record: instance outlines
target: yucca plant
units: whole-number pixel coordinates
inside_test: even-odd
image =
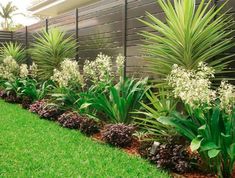
[[[10,42],[9,43],[5,43],[2,48],[1,54],[1,58],[4,58],[10,56],[14,59],[15,59],[18,64],[21,64],[25,62],[26,60],[26,53],[24,47],[23,48],[22,44]]]
[[[200,62],[204,62],[215,69],[216,74],[219,74],[228,72],[228,66],[232,61],[231,57],[235,55],[221,55],[235,45],[232,41],[231,34],[234,30],[230,30],[234,24],[232,16],[222,11],[226,3],[225,3],[218,7],[212,4],[212,0],[205,2],[205,0],[201,0],[198,7],[196,4],[196,0],[174,0],[174,2],[163,0],[157,0],[164,13],[166,18],[164,22],[147,12],[147,20],[140,19],[140,21],[155,31],[155,33],[144,31],[140,34],[146,39],[146,45],[143,46],[143,51],[146,55],[146,59],[150,64],[149,70],[161,77],[158,82],[164,83],[164,79],[171,71],[173,63],[188,69],[193,69],[197,67]]]
[[[37,64],[38,68],[38,75],[39,79],[43,80],[48,79],[53,75],[53,71],[54,69],[58,69],[60,67],[60,63],[66,58],[74,58],[76,54],[76,42],[71,36],[69,37],[65,37],[65,33],[57,29],[52,29],[48,31],[50,32],[44,31],[33,38],[35,38],[35,43],[33,43],[31,48],[29,51],[32,57],[33,61]]]
[[[148,88],[146,85],[147,85],[147,78],[145,78],[145,79],[137,81],[134,79],[124,79],[124,81],[120,81],[116,86],[113,86],[109,88],[108,97],[107,95],[103,93],[99,95],[94,99],[93,103],[93,107],[97,109],[97,111],[103,112],[107,116],[109,120],[108,121],[112,123],[120,123],[129,124],[131,123],[133,119],[131,116],[135,110],[139,109],[141,105],[140,104],[140,103],[144,97],[146,92]]]

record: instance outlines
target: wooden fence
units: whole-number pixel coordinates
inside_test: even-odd
[[[94,58],[98,53],[102,52],[114,56],[120,53],[127,57],[126,66],[126,70],[127,74],[135,75],[139,74],[142,75],[145,71],[147,65],[140,51],[140,44],[142,44],[142,40],[138,33],[143,30],[152,31],[143,24],[136,19],[139,18],[145,18],[145,12],[148,11],[160,19],[164,19],[164,15],[161,8],[156,4],[156,0],[102,0],[98,2],[85,7],[79,8],[58,16],[27,27],[14,32],[13,39],[24,44],[27,48],[34,41],[33,36],[43,29],[49,30],[48,29],[55,27],[59,28],[64,31],[69,35],[73,35],[74,38],[77,39],[79,46],[78,50],[79,52],[76,58],[82,63],[85,59]],[[235,3],[234,0],[230,0],[228,4],[228,8],[235,7]],[[214,3],[219,5],[222,0],[214,0]]]
[[[1,47],[3,43],[8,42],[13,40],[13,32],[9,31],[0,31],[0,47]]]

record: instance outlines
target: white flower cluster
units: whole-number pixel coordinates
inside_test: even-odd
[[[211,86],[210,77],[213,77],[214,71],[204,63],[200,63],[198,67],[198,70],[187,70],[177,65],[174,65],[170,75],[169,75],[167,79],[169,83],[169,85],[173,88],[173,92],[175,96],[180,98],[187,104],[194,108],[200,106],[201,106],[205,104],[210,105],[212,104],[210,103],[216,99],[216,92],[210,88]]]
[[[111,57],[100,53],[94,61],[92,61],[86,60],[83,67],[83,72],[85,80],[90,80],[94,83],[101,81],[102,82],[108,82],[113,78],[114,74],[113,70],[112,69],[112,61]],[[125,58],[120,54],[119,54],[116,59],[116,61],[117,73],[116,71],[117,76],[122,76],[123,74],[123,68],[125,60]]]
[[[124,71],[124,67],[125,57],[120,54],[119,54],[116,59],[117,73],[117,75],[122,76]]]
[[[20,67],[20,77],[22,78],[26,78],[29,74],[28,66],[26,64],[22,64]]]
[[[97,58],[93,61],[86,60],[84,64],[83,71],[84,77],[86,80],[90,80],[94,83],[98,82],[99,81],[104,82],[108,82],[112,76],[112,61],[110,56],[105,55],[101,53],[96,57]]]
[[[235,102],[235,87],[233,85],[229,84],[226,81],[222,81],[220,87],[218,89],[218,93],[220,101],[220,105],[221,109],[224,109],[227,113],[231,113],[232,110],[234,106]]]
[[[32,78],[37,78],[37,74],[38,70],[37,64],[36,64],[33,62],[31,66],[29,68],[30,74]]]
[[[79,71],[79,67],[78,62],[70,59],[65,59],[60,65],[60,70],[54,69],[54,73],[52,77],[50,78],[54,81],[57,82],[60,87],[71,87],[73,86],[70,86],[74,84],[83,86],[83,78]]]
[[[12,81],[13,80],[18,77],[23,78],[24,78],[28,77],[30,72],[29,70],[35,70],[35,64],[32,65],[28,68],[27,64],[23,64],[19,65],[10,55],[3,60],[2,64],[0,64],[0,78]],[[33,75],[36,76],[36,74]]]
[[[10,56],[6,57],[3,61],[3,62],[0,66],[0,78],[6,79],[8,80],[12,80],[18,75],[19,71],[19,66],[15,60]]]
[[[206,78],[204,79],[209,78],[214,78],[214,76],[215,70],[211,67],[207,66],[205,63],[201,62],[200,61],[198,65],[197,76],[199,76],[201,78]]]
[[[182,101],[189,105],[193,108],[204,106],[209,106],[215,103],[216,98],[220,101],[220,108],[230,114],[235,104],[235,88],[233,85],[229,84],[225,81],[222,81],[220,86],[217,91],[211,89],[211,85],[210,78],[214,78],[214,70],[210,67],[209,67],[204,63],[199,63],[197,70],[187,70],[175,64],[172,69],[171,73],[167,78],[169,84],[173,89],[174,96],[177,98],[179,97]]]

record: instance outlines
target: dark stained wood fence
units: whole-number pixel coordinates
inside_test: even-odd
[[[50,19],[38,23],[19,30],[14,33],[14,40],[23,43],[27,48],[34,41],[33,37],[43,29],[50,29],[55,27],[65,31],[67,35],[71,35],[77,40],[79,45],[78,49],[79,53],[76,57],[81,63],[86,59],[93,59],[100,52],[110,55],[115,56],[120,53],[127,57],[126,66],[126,71],[128,75],[143,75],[146,71],[146,67],[147,65],[141,53],[140,46],[143,42],[140,36],[138,33],[143,30],[152,31],[143,24],[136,19],[139,18],[145,18],[145,12],[147,11],[159,18],[163,20],[164,19],[164,15],[156,0],[100,0],[99,2],[80,8],[74,10]],[[234,7],[233,11],[235,15],[235,0],[230,0],[227,6],[229,8]],[[214,3],[219,5],[223,0],[214,0]]]
[[[1,47],[3,43],[8,42],[13,40],[13,32],[9,31],[0,31],[0,47]]]

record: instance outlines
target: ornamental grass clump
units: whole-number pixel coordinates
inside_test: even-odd
[[[162,116],[168,116],[171,112],[175,110],[178,102],[173,96],[171,96],[167,90],[159,89],[157,94],[150,90],[146,92],[146,99],[148,100],[144,100],[141,104],[142,107],[136,112],[136,116],[134,118],[135,124],[142,129],[155,138],[153,139],[156,140],[160,142],[164,142],[167,139],[177,134],[174,128],[170,126],[165,125],[158,121],[158,118]]]
[[[148,78],[143,79],[139,80],[135,79],[130,79],[126,78],[126,79],[119,81],[119,82],[116,86],[112,86],[107,89],[107,95],[104,93],[99,94],[94,98],[93,103],[93,107],[107,116],[107,121],[113,123],[121,123],[128,124],[132,123],[133,119],[134,112],[139,109],[140,109],[141,105],[140,102],[144,100],[145,96],[145,92],[149,89],[148,88],[147,84]]]

